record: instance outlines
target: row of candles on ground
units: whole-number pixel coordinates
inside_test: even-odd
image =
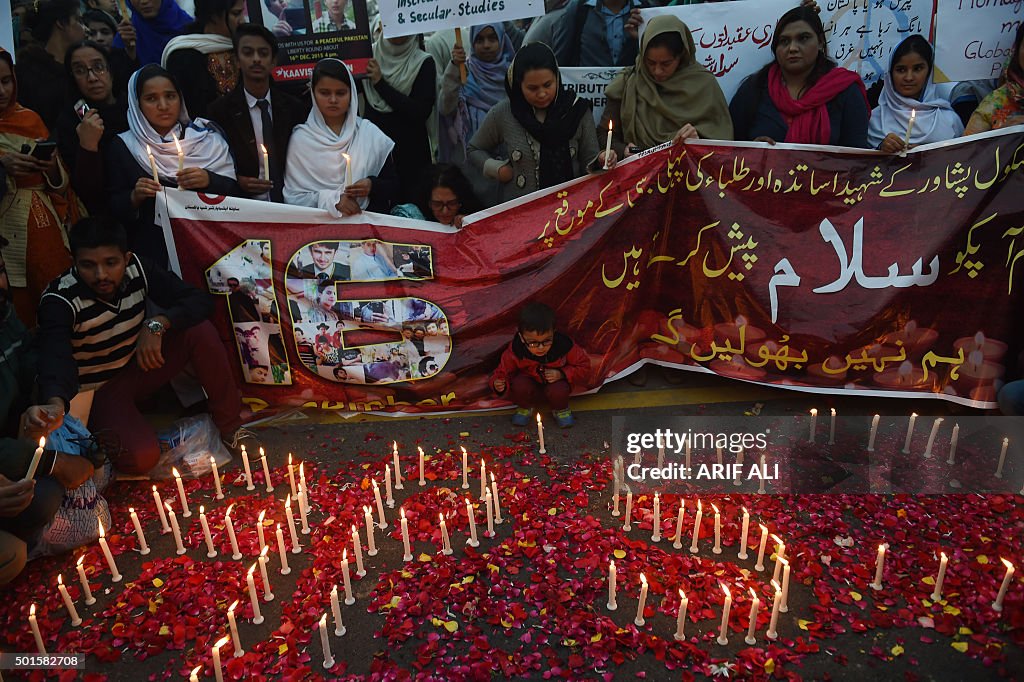
[[[936,417],[933,422],[922,457],[928,459],[933,456],[933,448],[940,428],[945,419],[941,417]],[[956,463],[955,457],[958,445],[960,428],[958,424],[954,424],[950,440],[949,449],[946,463],[952,465]],[[914,431],[918,415],[911,413],[902,451],[903,454],[910,454]],[[1009,443],[1009,438],[1003,438],[997,466],[994,476],[1002,479],[1004,466]],[[880,419],[880,415],[876,414],[872,419],[870,428],[867,448],[867,452],[873,452]],[[809,442],[814,443],[816,439],[818,409],[810,409],[810,421]],[[830,411],[829,445],[835,445],[836,411],[833,407]],[[1024,487],[1020,494],[1024,495]]]

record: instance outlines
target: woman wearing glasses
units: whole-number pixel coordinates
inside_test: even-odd
[[[456,165],[444,163],[432,165],[420,185],[419,196],[416,204],[400,204],[392,210],[392,215],[422,220],[431,220],[449,226],[461,229],[464,216],[479,211],[481,207],[469,181]]]
[[[95,42],[87,40],[73,44],[67,51],[64,61],[70,84],[68,101],[59,114],[56,131],[60,155],[69,171],[73,188],[83,199],[91,214],[108,213],[104,190],[104,171],[103,154],[112,138],[128,129],[126,100],[115,96],[111,69],[107,53]]]

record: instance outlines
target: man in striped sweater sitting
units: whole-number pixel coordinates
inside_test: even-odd
[[[74,266],[51,283],[42,296],[38,310],[39,336],[38,386],[41,399],[65,411],[78,392],[95,391],[88,425],[93,432],[108,431],[120,438],[121,452],[113,464],[121,473],[143,475],[157,464],[161,453],[156,434],[136,405],[172,380],[190,362],[207,394],[210,414],[229,447],[233,449],[252,434],[240,428],[242,404],[239,389],[224,377],[232,376],[227,354],[214,326],[207,319],[214,309],[210,295],[183,282],[180,278],[128,250],[125,229],[108,218],[89,217],[76,224],[69,235]],[[147,317],[147,303],[163,312]]]

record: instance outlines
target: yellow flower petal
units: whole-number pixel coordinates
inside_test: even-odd
[[[808,630],[808,625],[814,621],[803,620],[805,619],[801,619],[799,620],[798,621],[798,627],[803,630]]]
[[[448,621],[444,623],[444,627],[449,633],[453,633],[459,629],[459,625],[457,621]]]
[[[966,652],[969,646],[967,642],[954,642],[950,644],[953,648],[962,653]]]
[[[984,565],[989,563],[989,558],[985,555],[979,555],[977,558],[977,562]]]
[[[904,649],[901,645],[896,645],[892,647],[891,652],[894,656],[898,657],[904,653]]]
[[[623,559],[626,557],[626,553],[624,550],[618,549],[613,551],[613,556],[617,559]]]
[[[774,672],[775,668],[775,663],[773,658],[770,658],[765,661],[764,665],[764,669],[766,673],[770,675]]]
[[[856,601],[860,602],[863,598],[861,594],[857,592],[854,591],[850,593],[851,598]]]
[[[158,578],[154,578],[152,582],[153,586],[159,588],[163,586],[164,585],[164,581],[162,579]]]
[[[287,652],[289,648],[287,644],[281,644],[279,647],[278,652],[279,656],[283,655]]]

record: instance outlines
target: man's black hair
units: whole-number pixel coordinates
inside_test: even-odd
[[[250,23],[240,23],[236,29],[233,38],[234,51],[237,55],[240,46],[240,42],[242,38],[247,36],[260,38],[267,42],[271,49],[272,57],[277,57],[279,46],[276,38],[272,32],[262,25]]]
[[[71,231],[69,240],[72,256],[76,257],[79,250],[96,248],[108,246],[115,246],[123,253],[128,253],[128,241],[126,231],[120,223],[110,218],[98,216],[84,218],[74,225]]]
[[[520,332],[528,331],[541,332],[545,332],[553,330],[555,326],[555,313],[550,307],[542,303],[536,302],[530,302],[520,312],[518,328]]]

